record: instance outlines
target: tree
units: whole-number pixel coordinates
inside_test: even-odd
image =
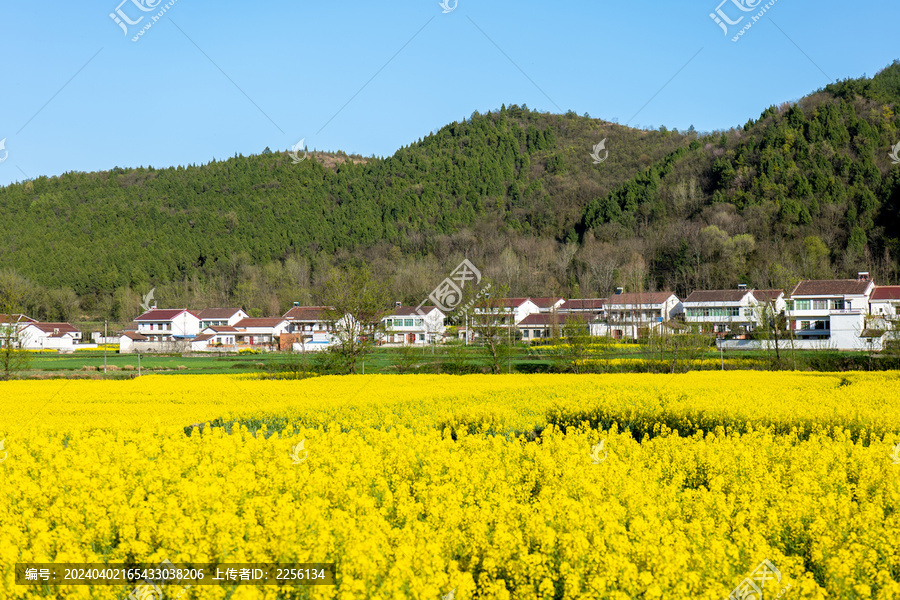
[[[10,380],[16,372],[26,369],[30,363],[31,356],[29,351],[24,349],[25,339],[23,331],[27,324],[25,316],[21,313],[28,291],[27,281],[14,272],[9,270],[0,272],[0,380]]]
[[[493,292],[479,296],[474,306],[474,311],[470,319],[471,330],[476,334],[478,342],[482,344],[486,357],[489,361],[491,372],[498,375],[501,371],[501,365],[502,359],[511,348],[512,333],[510,329],[514,326],[514,311],[507,301],[506,287],[499,286],[491,288]]]
[[[329,307],[324,313],[337,343],[328,350],[335,356],[344,371],[352,374],[356,373],[359,364],[370,351],[376,341],[384,332],[383,317],[388,313],[390,294],[385,282],[375,279],[366,267],[349,267],[344,270],[331,269],[324,284],[323,297]]]

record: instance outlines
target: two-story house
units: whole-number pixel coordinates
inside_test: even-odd
[[[302,306],[296,301],[292,308],[282,316],[288,321],[288,331],[281,336],[281,350],[292,349],[296,351],[313,351],[325,349],[335,341],[332,332],[332,325],[329,321],[328,311],[331,307],[323,306]]]
[[[163,309],[153,308],[134,319],[137,323],[137,333],[147,338],[152,342],[172,341],[192,338],[200,333],[200,319],[197,314],[187,309]]]
[[[288,320],[282,317],[273,318],[244,318],[233,326],[238,331],[234,334],[236,345],[257,346],[272,346],[278,344],[278,338],[288,330],[289,324]]]
[[[196,312],[200,319],[200,327],[201,331],[209,327],[233,327],[238,321],[250,317],[242,308],[208,308]]]
[[[728,333],[741,337],[758,327],[767,312],[781,313],[785,307],[784,294],[783,290],[749,290],[744,285],[735,290],[695,290],[682,302],[686,323],[699,325],[705,330],[713,332],[720,337]]]
[[[609,335],[616,339],[637,339],[646,336],[648,332],[671,320],[683,311],[682,303],[674,293],[669,291],[657,292],[625,293],[619,288],[616,293],[608,298],[605,304],[606,319],[604,323],[593,323],[592,328],[593,335]]]
[[[792,291],[788,300],[786,314],[790,329],[795,338],[802,340],[814,340],[836,349],[858,349],[866,347],[860,336],[866,328],[866,318],[868,314],[870,297],[875,286],[866,273],[860,273],[857,280],[808,280],[799,282]]]
[[[870,327],[891,333],[888,338],[895,339],[900,336],[900,286],[876,286],[869,299]]]
[[[445,328],[444,322],[446,315],[435,306],[423,306],[417,307],[403,306],[398,303],[382,320],[384,331],[382,342],[389,344],[418,344],[435,343],[443,339]]]

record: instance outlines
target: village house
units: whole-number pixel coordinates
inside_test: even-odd
[[[333,343],[332,328],[328,318],[329,307],[323,306],[301,306],[296,301],[293,307],[282,316],[288,321],[288,329],[280,338],[280,346],[282,350],[311,351],[326,349]]]
[[[561,297],[530,297],[527,299],[536,305],[541,313],[548,313],[556,311],[565,303],[565,299]]]
[[[250,317],[243,309],[237,308],[207,308],[196,313],[200,319],[200,332],[209,327],[220,326],[218,327],[229,326],[233,327],[238,321]]]
[[[403,306],[398,302],[390,313],[383,318],[384,334],[380,341],[386,344],[401,344],[406,345],[436,343],[442,340],[446,329],[444,323],[446,315],[435,306],[423,306],[417,307]]]
[[[557,312],[564,314],[567,313],[575,313],[588,315],[591,320],[601,318],[604,314],[604,307],[606,302],[606,298],[599,298],[597,299],[570,299],[565,301],[558,307]]]
[[[198,315],[187,309],[163,309],[153,308],[134,319],[137,323],[137,333],[147,337],[149,342],[170,342],[192,338],[200,333],[200,319]]]
[[[289,321],[281,316],[272,318],[245,318],[233,325],[237,331],[235,335],[235,345],[254,347],[261,346],[273,346],[278,347],[279,343],[278,338],[288,330]]]
[[[616,293],[608,298],[605,305],[606,316],[604,320],[592,324],[592,335],[608,335],[615,339],[638,339],[647,335],[650,331],[669,321],[682,312],[682,303],[674,293],[667,291],[660,292],[624,293],[619,287]]]
[[[33,350],[45,350],[50,349],[64,352],[73,351],[75,346],[82,338],[82,333],[69,323],[36,322],[32,321],[21,329],[20,337],[23,348]]]
[[[730,333],[738,337],[743,337],[758,327],[764,317],[763,306],[772,309],[776,315],[782,312],[785,307],[784,294],[783,290],[749,290],[743,285],[736,290],[698,290],[691,293],[683,302],[685,323],[696,324],[720,337]]]
[[[531,298],[505,298],[498,301],[496,306],[487,309],[477,306],[472,309],[472,315],[466,313],[464,326],[458,328],[459,339],[465,339],[468,334],[468,341],[475,339],[477,333],[470,327],[474,319],[483,319],[486,314],[494,315],[494,322],[499,325],[509,327],[514,327],[529,315],[541,313],[541,309]],[[550,303],[544,303],[547,307],[556,303],[555,301]]]
[[[869,310],[870,316],[869,327],[883,331],[888,332],[888,339],[900,339],[900,286],[875,286],[869,300]]]
[[[821,342],[823,346],[838,349],[864,349],[868,347],[868,342],[860,336],[865,330],[870,298],[875,286],[866,273],[860,273],[856,280],[808,280],[799,282],[791,293],[788,301],[786,314],[791,332],[796,339]]]
[[[119,337],[119,354],[128,354],[136,352],[140,349],[136,344],[149,342],[149,338],[141,334],[137,333],[137,331],[125,330]]]

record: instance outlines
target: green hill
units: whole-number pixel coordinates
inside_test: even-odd
[[[26,308],[39,318],[109,317],[123,319],[134,317],[141,295],[155,285],[159,305],[209,306],[237,303],[261,313],[281,313],[292,301],[315,302],[327,267],[362,261],[391,282],[398,300],[418,303],[465,255],[516,294],[606,295],[614,286],[675,289],[684,294],[697,287],[786,285],[800,277],[844,276],[868,269],[880,281],[896,281],[900,248],[900,173],[887,154],[900,139],[900,62],[873,77],[835,83],[793,104],[769,108],[742,127],[702,137],[692,132],[638,130],[583,116],[538,113],[515,105],[451,124],[385,159],[318,153],[295,165],[288,153],[270,152],[192,167],[123,169],[39,178],[0,189],[0,266],[30,280],[33,293]],[[592,164],[591,148],[604,138],[609,155],[602,164]]]

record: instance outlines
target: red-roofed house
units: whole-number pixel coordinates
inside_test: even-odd
[[[808,280],[799,282],[791,293],[786,313],[792,332],[797,339],[816,340],[835,349],[861,349],[867,346],[861,341],[860,334],[866,329],[865,322],[869,309],[869,299],[875,286],[866,273],[860,273],[858,280]]]
[[[548,313],[557,310],[565,301],[565,299],[561,297],[531,297],[527,299],[536,305],[541,313]]]
[[[609,335],[616,339],[628,338],[635,339],[645,335],[648,330],[658,327],[663,323],[670,321],[675,315],[683,312],[682,303],[674,293],[667,291],[662,292],[626,293],[618,293],[609,297],[605,304],[607,324],[593,327],[595,335]]]
[[[296,351],[316,351],[326,349],[333,343],[334,339],[331,332],[332,326],[329,320],[328,312],[331,307],[323,306],[301,306],[296,301],[293,307],[282,316],[289,322],[288,331],[280,337],[282,351],[292,349]]]
[[[783,290],[750,290],[740,286],[737,290],[698,290],[691,293],[683,302],[683,306],[686,322],[700,325],[716,333],[721,337],[730,331],[741,335],[751,332],[759,323],[762,318],[761,303],[767,306],[774,305],[775,313],[780,313],[785,307],[784,294]]]
[[[560,313],[578,313],[590,315],[592,318],[601,317],[604,313],[604,308],[607,298],[599,298],[597,299],[570,299],[561,304],[557,310]]]
[[[22,347],[28,349],[42,349],[73,350],[76,343],[82,336],[81,332],[69,323],[50,323],[32,322],[23,327],[21,335]]]
[[[235,343],[239,346],[271,346],[279,344],[277,339],[288,330],[289,321],[281,316],[272,318],[245,318],[233,325],[237,332],[235,336]]]
[[[873,291],[869,299],[870,314],[874,316],[882,316],[887,317],[896,316],[900,316],[900,286],[876,286]]]
[[[152,342],[172,341],[182,339],[191,339],[200,333],[200,319],[198,315],[186,309],[160,309],[154,308],[144,313],[135,319],[138,325],[138,333],[146,337]]]

